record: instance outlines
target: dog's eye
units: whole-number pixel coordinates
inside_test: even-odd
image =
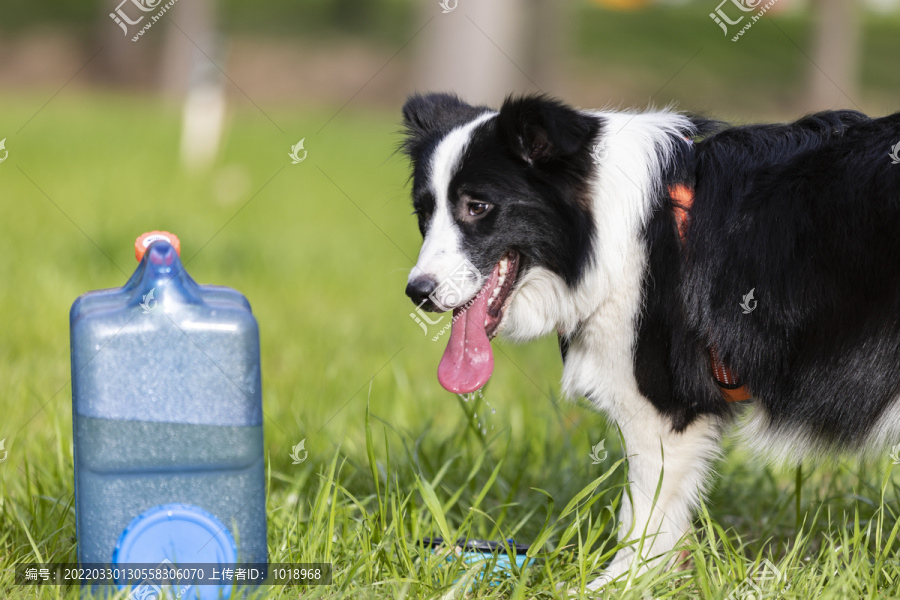
[[[488,212],[492,208],[491,204],[484,202],[470,202],[467,207],[469,216],[476,217],[482,216]]]

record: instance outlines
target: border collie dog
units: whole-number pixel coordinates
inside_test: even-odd
[[[753,447],[785,462],[835,452],[876,450],[900,440],[900,168],[890,157],[900,139],[900,113],[877,120],[853,111],[822,112],[789,124],[735,127],[670,111],[628,112],[577,110],[541,95],[506,99],[499,111],[467,104],[451,94],[411,96],[404,108],[404,152],[412,159],[413,204],[424,241],[405,293],[423,310],[454,310],[453,326],[437,375],[442,386],[453,393],[469,393],[486,384],[494,368],[490,339],[500,333],[517,342],[557,334],[564,363],[562,386],[567,397],[584,396],[619,425],[629,462],[630,496],[620,511],[618,537],[624,546],[592,589],[627,572],[636,560],[642,570],[668,557],[689,528],[726,426],[740,414],[741,434]]]

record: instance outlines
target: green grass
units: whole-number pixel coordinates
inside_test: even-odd
[[[397,115],[347,109],[321,130],[336,109],[302,112],[266,109],[283,133],[251,105],[239,104],[233,112],[222,155],[208,174],[186,175],[177,162],[177,114],[139,97],[61,94],[17,133],[49,96],[3,99],[0,132],[11,155],[0,167],[0,295],[0,436],[10,454],[0,466],[0,598],[76,598],[77,589],[15,586],[9,568],[23,562],[75,560],[67,309],[80,292],[123,284],[134,267],[132,240],[144,230],[163,228],[179,233],[190,273],[200,282],[230,285],[247,294],[259,322],[262,345],[270,557],[273,562],[333,562],[334,585],[320,588],[265,588],[259,595],[285,598],[458,598],[469,580],[477,597],[552,598],[559,583],[581,587],[616,550],[610,523],[622,498],[625,468],[616,432],[602,417],[577,404],[559,400],[560,361],[552,338],[521,347],[498,343],[496,372],[483,400],[464,401],[439,389],[434,372],[443,348],[415,326],[402,287],[420,242],[408,204],[405,161],[395,154]],[[844,462],[804,472],[798,524],[793,470],[774,471],[738,450],[729,449],[688,546],[695,566],[688,572],[661,570],[636,578],[630,591],[610,594],[616,598],[725,598],[765,557],[785,573],[789,586],[782,598],[898,598],[900,576],[896,539],[900,474],[887,463]],[[455,584],[459,568],[422,549],[417,539],[440,535],[514,539],[535,544],[535,565],[492,587],[471,579]],[[309,159],[290,166],[288,147],[305,136]],[[601,464],[592,466],[588,452],[603,438],[611,455]],[[289,449],[304,438],[310,457],[292,466]],[[774,598],[784,583],[771,585],[767,598]]]

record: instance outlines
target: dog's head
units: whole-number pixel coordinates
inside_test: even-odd
[[[507,316],[530,271],[540,268],[554,274],[569,286],[576,286],[588,266],[594,230],[589,190],[593,168],[592,147],[601,127],[598,119],[552,100],[536,96],[508,99],[498,112],[482,106],[472,106],[449,94],[410,97],[403,110],[406,138],[402,147],[413,162],[413,203],[424,242],[416,264],[409,277],[406,293],[418,307],[432,311],[454,310],[451,335],[437,374],[441,383],[447,390],[465,394],[483,386],[494,370],[490,339],[506,326]]]

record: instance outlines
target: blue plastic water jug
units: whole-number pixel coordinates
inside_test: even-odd
[[[258,327],[247,300],[238,291],[218,286],[198,285],[185,271],[179,258],[180,242],[173,234],[152,231],[136,240],[137,269],[123,288],[85,293],[76,300],[70,312],[76,517],[79,562],[122,567],[135,564],[206,564],[263,563],[267,562],[264,463]],[[195,586],[185,598],[228,598],[230,587]]]

